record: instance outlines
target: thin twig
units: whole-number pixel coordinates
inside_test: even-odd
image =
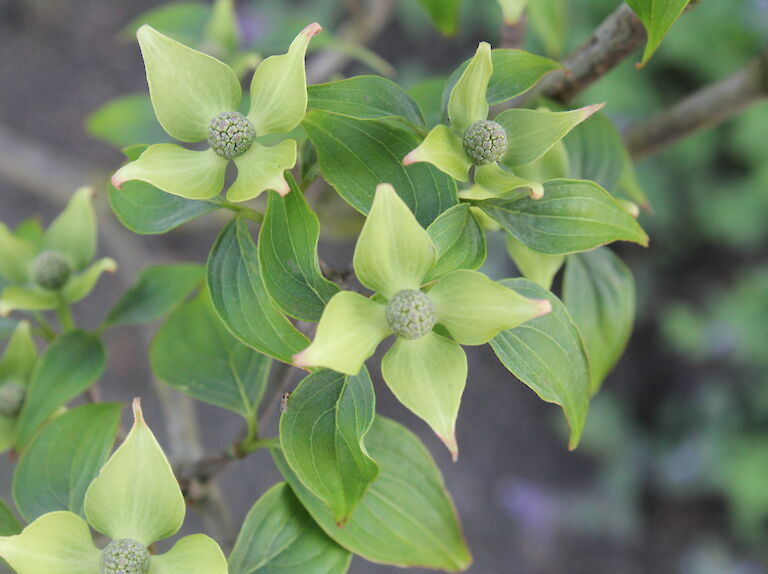
[[[711,127],[726,121],[753,104],[768,98],[768,49],[757,58],[735,73],[688,96],[672,107],[646,120],[628,127],[624,132],[624,140],[632,156],[636,159],[657,153],[668,146],[698,130]]]
[[[522,48],[525,38],[527,23],[527,16],[524,12],[515,24],[509,24],[502,19],[501,35],[500,42],[500,47],[504,49],[518,49]]]

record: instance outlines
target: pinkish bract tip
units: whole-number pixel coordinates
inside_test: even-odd
[[[143,414],[141,406],[141,399],[138,397],[134,398],[132,403],[132,407],[134,418],[137,422],[143,419]]]
[[[125,182],[121,178],[117,177],[119,172],[117,172],[112,176],[111,180],[111,184],[118,190],[122,190],[122,188]]]
[[[541,300],[536,300],[538,309],[538,314],[535,316],[539,317],[547,314],[552,311],[552,306],[551,302],[547,299],[539,299]]]
[[[406,166],[411,165],[418,162],[419,161],[417,157],[416,158],[415,153],[416,149],[405,156],[402,161],[402,165]]]
[[[322,26],[318,23],[314,23],[310,24],[303,29],[301,33],[302,34],[310,38],[315,36],[323,30]]]

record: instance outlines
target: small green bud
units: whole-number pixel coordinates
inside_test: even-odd
[[[54,290],[60,289],[67,283],[72,271],[70,263],[64,255],[54,251],[42,251],[35,259],[32,264],[32,275],[33,281],[43,288]]]
[[[395,335],[410,340],[421,338],[432,330],[436,322],[433,305],[427,294],[419,290],[404,290],[395,294],[387,304],[385,314],[387,320]]]
[[[101,574],[148,574],[150,565],[150,555],[147,548],[136,541],[131,539],[122,539],[111,542],[101,551],[100,568]]]
[[[208,142],[211,148],[219,155],[227,159],[231,159],[245,153],[251,146],[256,135],[255,128],[248,118],[238,112],[223,112],[212,119],[209,126],[208,135]]]
[[[474,123],[465,131],[463,139],[463,145],[466,152],[475,165],[486,165],[497,161],[505,154],[507,147],[507,135],[505,129],[499,124],[493,121],[487,120],[482,120]]]
[[[14,417],[18,415],[23,404],[26,394],[26,388],[22,385],[16,382],[11,381],[0,386],[0,416],[10,417]]]

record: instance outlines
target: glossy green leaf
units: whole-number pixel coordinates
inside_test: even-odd
[[[43,240],[43,248],[47,250],[53,250],[65,255],[77,271],[84,268],[95,255],[97,239],[97,227],[95,214],[91,199],[94,192],[91,188],[85,187],[77,190],[62,213],[54,220],[46,231]]]
[[[68,510],[83,516],[83,503],[86,490],[107,459],[112,447],[120,419],[121,406],[117,404],[98,403],[80,406],[60,416],[47,425],[23,453],[15,470],[13,482],[13,496],[20,514],[29,522],[46,513],[59,510]]]
[[[544,198],[537,200],[525,198],[517,200],[488,200],[477,203],[485,213],[495,220],[506,230],[529,248],[537,252],[554,255],[585,251],[610,242],[620,240],[635,242],[644,246],[648,245],[648,237],[632,216],[627,213],[610,194],[593,182],[574,180],[552,180],[544,184]]]
[[[568,177],[574,179],[586,179],[593,180],[607,190],[615,195],[618,181],[622,173],[626,151],[620,134],[610,119],[603,114],[595,114],[589,121],[581,124],[566,136],[563,141],[567,149],[569,160],[569,170]]]
[[[360,120],[326,112],[310,111],[305,117],[303,125],[317,150],[321,169],[324,177],[352,207],[366,215],[370,209],[377,184],[384,182],[392,184],[422,225],[428,225],[444,210],[458,203],[455,181],[432,166],[421,164],[406,167],[402,165],[402,159],[421,143],[420,138],[399,123],[382,120]]]
[[[358,119],[372,119],[401,118],[411,125],[422,127],[426,124],[417,103],[398,84],[379,76],[356,76],[356,77],[308,87],[308,109],[324,111],[352,117]]]
[[[563,304],[552,294],[542,287],[523,279],[509,279],[501,282],[527,298],[548,298],[552,305],[552,312],[513,329],[502,332],[491,340],[491,346],[499,359],[511,373],[535,392],[542,400],[561,405],[570,428],[569,448],[573,449],[578,445],[587,415],[589,400],[589,367],[580,334]]]
[[[28,281],[29,271],[29,266],[38,251],[32,243],[13,234],[9,228],[0,221],[0,276],[11,282],[22,283]]]
[[[443,34],[447,36],[451,36],[455,35],[458,29],[461,0],[419,0],[419,2],[427,13],[435,27]]]
[[[72,331],[61,336],[49,345],[38,361],[32,374],[27,396],[18,420],[16,430],[16,446],[20,451],[30,440],[39,426],[60,407],[90,387],[101,375],[105,367],[106,359],[102,343],[96,336],[82,331]]]
[[[436,125],[427,135],[423,142],[403,158],[403,165],[407,166],[418,163],[425,162],[433,165],[443,172],[460,181],[467,181],[469,172],[472,162],[464,149],[462,139],[450,128],[444,125]]]
[[[159,319],[175,308],[203,283],[204,269],[200,264],[166,264],[146,267],[140,273],[136,281],[121,297],[109,312],[106,322],[110,326],[142,324]]]
[[[139,400],[135,399],[133,404],[134,424],[124,442],[113,454],[90,485],[85,496],[85,511],[89,522],[94,529],[114,540],[129,538],[147,546],[176,533],[182,524],[185,513],[185,502],[171,466],[152,432],[144,420]]]
[[[463,349],[454,341],[432,332],[420,338],[411,340],[398,338],[383,358],[381,368],[383,377],[389,388],[402,404],[430,425],[433,430],[450,451],[454,460],[458,459],[458,448],[455,435],[455,427],[462,395],[466,384],[467,374],[467,359]]]
[[[278,450],[273,450],[273,456],[280,471],[308,512],[326,533],[344,548],[370,561],[406,567],[423,567],[458,572],[470,567],[471,557],[464,540],[453,503],[445,489],[442,477],[430,454],[417,437],[400,424],[382,417],[377,417],[365,441],[369,454],[380,464],[380,475],[368,490],[351,519],[341,529],[337,526],[330,510],[303,486]]]
[[[367,359],[372,355],[381,341],[392,333],[385,316],[385,306],[358,293],[347,291],[341,291],[332,298],[325,309],[319,323],[315,337],[311,345],[293,357],[294,364],[303,367],[326,367],[342,373],[353,375],[358,373]]]
[[[220,208],[220,206],[210,201],[192,200],[168,194],[149,184],[138,181],[124,183],[121,191],[109,185],[109,198],[111,207],[116,216],[125,227],[138,234],[162,234],[174,229],[187,222],[207,214]]]
[[[504,111],[496,118],[497,122],[503,126],[507,133],[507,150],[500,162],[511,168],[528,164],[541,157],[571,130],[580,123],[584,121],[601,108],[604,104],[598,104],[566,112],[552,112],[544,110],[513,109]]]
[[[647,42],[640,65],[645,65],[655,52],[672,26],[692,0],[626,0],[628,4],[642,22],[647,32],[648,37]]]
[[[92,136],[111,145],[121,148],[137,144],[166,142],[172,140],[162,128],[156,118],[149,96],[145,93],[123,95],[111,100],[90,114],[86,119],[85,127],[87,132]]]
[[[265,287],[277,306],[290,315],[305,320],[318,321],[329,299],[340,289],[322,275],[317,252],[320,228],[318,218],[309,207],[302,192],[290,175],[291,192],[283,198],[274,192],[269,195],[266,215],[261,227],[258,247],[260,264],[263,274]]]
[[[13,568],[17,574],[100,574],[99,562],[100,552],[93,543],[87,523],[76,514],[64,510],[44,515],[28,526],[18,535],[0,538],[0,557],[4,558]]]
[[[313,23],[304,28],[291,43],[287,53],[270,57],[261,62],[254,74],[250,88],[250,109],[248,117],[256,128],[257,134],[264,135],[289,132],[298,126],[306,113],[307,105],[307,92],[305,66],[305,56],[310,40],[323,29],[319,24]]]
[[[209,123],[214,117],[223,112],[237,110],[241,95],[240,82],[232,70],[225,64],[208,55],[190,48],[162,34],[148,25],[144,25],[136,32],[144,61],[152,103],[159,122],[167,132],[177,140],[188,142],[207,140]]]
[[[421,227],[414,215],[392,186],[388,184],[380,184],[377,188],[373,205],[358,239],[353,258],[353,266],[358,280],[366,287],[388,298],[402,290],[419,288],[437,260],[437,250],[425,229]]]
[[[207,269],[208,282],[214,306],[220,318],[232,334],[242,342],[260,352],[286,362],[291,362],[293,355],[307,346],[309,341],[274,306],[264,286],[258,259],[257,249],[246,223],[242,218],[236,217],[222,231],[213,247],[209,257]]]
[[[428,275],[427,280],[435,279],[457,269],[477,269],[484,263],[486,256],[486,245],[485,234],[467,205],[458,205],[447,210],[443,213],[427,228],[427,232],[437,249],[438,260]]]
[[[378,465],[367,453],[364,441],[375,417],[375,396],[372,382],[366,369],[355,375],[344,375],[327,369],[314,373],[304,379],[290,397],[290,406],[280,419],[280,440],[284,456],[305,487],[322,501],[331,511],[337,524],[342,525],[348,521],[368,488],[378,475]]]
[[[121,31],[121,35],[131,38],[135,37],[137,31],[142,25],[146,24],[186,45],[196,45],[203,40],[206,27],[211,15],[211,7],[210,3],[199,1],[186,1],[182,0],[164,4],[145,11],[138,16]]]
[[[123,166],[112,176],[111,183],[116,189],[121,190],[127,181],[141,181],[156,187],[165,192],[188,199],[202,200],[211,198],[221,193],[224,183],[227,161],[210,148],[203,151],[190,150],[175,144],[164,143],[150,146],[143,152],[139,158]]]
[[[0,384],[11,381],[21,384],[25,384],[29,381],[37,360],[37,348],[32,333],[31,325],[27,320],[17,323],[0,361]]]
[[[582,334],[590,363],[592,393],[597,392],[604,379],[613,368],[625,349],[633,328],[635,313],[635,286],[632,273],[620,259],[609,248],[601,248],[591,252],[568,256],[563,287],[563,299],[572,317]]]
[[[438,323],[447,329],[455,340],[464,345],[477,345],[486,343],[501,331],[513,328],[534,318],[550,312],[551,306],[548,300],[542,298],[530,299],[522,296],[513,290],[491,279],[478,271],[458,270],[442,278],[429,293]]]
[[[217,543],[208,536],[201,534],[195,534],[179,539],[168,552],[152,557],[148,574],[228,574],[227,560]]]
[[[452,89],[449,97],[447,109],[451,127],[461,134],[475,122],[487,119],[489,108],[487,97],[488,84],[493,72],[493,67],[490,44],[481,41],[476,52]]]
[[[495,49],[491,51],[493,68],[493,73],[488,84],[486,95],[489,105],[497,105],[512,99],[528,91],[540,81],[543,76],[550,72],[561,68],[560,64],[553,60],[521,50],[513,49]],[[469,63],[469,59],[452,73],[447,83],[443,96],[443,107],[447,109],[450,92]]]
[[[508,253],[524,277],[548,290],[551,288],[554,277],[560,269],[565,261],[565,255],[549,255],[536,252],[531,250],[513,236],[507,233],[505,242]]]
[[[297,142],[291,139],[287,139],[274,146],[263,146],[257,142],[253,143],[249,151],[233,160],[238,170],[238,175],[231,187],[227,190],[226,199],[235,202],[240,202],[255,198],[266,190],[275,190],[281,195],[287,194],[290,188],[284,175],[284,171],[294,167],[297,159]]]
[[[342,548],[326,535],[307,512],[286,483],[280,483],[268,490],[256,503],[247,515],[229,558],[229,574],[306,574],[310,572],[321,572],[325,574],[343,574],[347,572],[352,555]]]
[[[270,359],[243,344],[230,334],[214,311],[209,294],[204,291],[192,300],[185,303],[171,314],[167,321],[159,330],[150,348],[150,360],[153,371],[160,380],[197,399],[241,414],[250,424],[255,422],[256,410],[267,385],[271,364]]]

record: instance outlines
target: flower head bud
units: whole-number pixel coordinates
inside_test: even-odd
[[[436,322],[433,305],[427,294],[419,290],[408,290],[399,291],[391,298],[386,307],[385,316],[395,335],[409,340],[421,338],[432,330]]]
[[[35,258],[32,264],[32,278],[35,283],[44,288],[52,290],[57,290],[63,287],[67,283],[72,271],[70,263],[64,255],[54,251],[44,251]]]
[[[0,416],[10,417],[14,417],[18,415],[20,411],[26,395],[26,389],[23,385],[12,381],[7,383],[0,385]]]
[[[149,571],[150,561],[150,555],[146,547],[134,540],[130,539],[122,539],[111,542],[101,551],[100,566],[100,570],[101,574],[145,574]]]
[[[232,159],[246,152],[251,146],[256,135],[255,128],[249,119],[239,112],[223,112],[212,119],[209,126],[208,135],[208,142],[211,148],[219,155],[227,159]]]
[[[475,165],[483,165],[492,163],[497,161],[505,154],[507,147],[507,135],[505,130],[501,125],[496,122],[488,120],[482,120],[474,123],[466,129],[463,139],[463,145],[466,152]]]

